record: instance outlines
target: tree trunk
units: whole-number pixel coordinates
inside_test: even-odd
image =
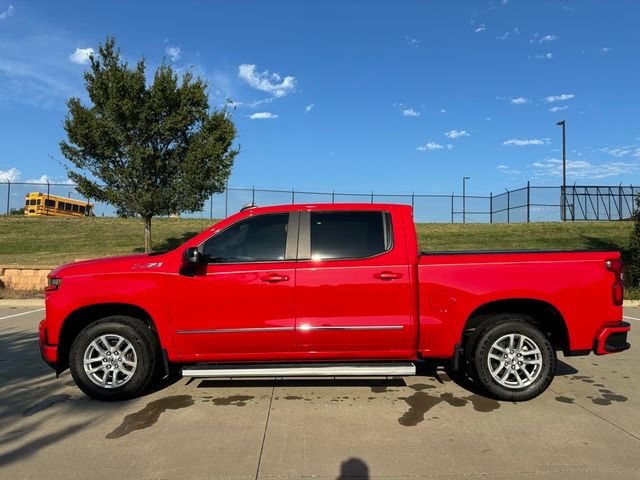
[[[144,247],[145,253],[151,253],[152,243],[151,224],[152,216],[145,216],[144,219],[145,228],[144,233]]]

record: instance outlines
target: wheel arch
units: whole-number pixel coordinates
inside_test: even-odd
[[[68,315],[63,322],[60,332],[58,347],[58,362],[56,366],[56,372],[59,374],[68,368],[69,364],[69,355],[71,347],[75,339],[80,332],[89,325],[97,320],[114,315],[120,315],[132,317],[144,323],[153,333],[160,345],[160,340],[157,328],[151,315],[144,309],[137,305],[125,303],[100,303],[81,307],[75,310]]]
[[[539,328],[549,337],[554,348],[561,350],[567,355],[570,351],[570,339],[565,320],[557,308],[550,303],[542,300],[530,298],[512,298],[492,301],[479,306],[469,315],[465,323],[462,334],[463,338],[467,338],[497,315],[517,314],[532,317],[534,325]]]

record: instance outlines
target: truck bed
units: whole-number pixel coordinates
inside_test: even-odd
[[[619,260],[620,252],[585,250],[564,251],[550,250],[483,250],[477,251],[422,252],[418,259],[420,338],[419,344],[423,356],[445,357],[452,356],[468,318],[481,307],[490,312],[492,302],[499,303],[508,310],[509,302],[530,302],[533,307],[547,308],[561,316],[566,323],[570,352],[591,351],[594,337],[605,322],[621,322],[621,309],[612,304],[611,287],[615,277],[605,267],[606,260]]]

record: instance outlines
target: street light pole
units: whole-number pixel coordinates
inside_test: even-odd
[[[566,121],[562,120],[556,124],[562,126],[562,154],[563,172],[562,191],[561,195],[562,199],[561,201],[562,207],[562,213],[561,217],[563,222],[566,222],[566,165]]]
[[[463,179],[463,206],[463,224],[466,223],[466,180],[470,179],[470,177],[464,176]]]

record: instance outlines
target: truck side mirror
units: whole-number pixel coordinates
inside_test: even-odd
[[[184,250],[183,264],[191,266],[196,266],[206,264],[203,256],[197,247],[191,247]]]
[[[204,265],[206,265],[206,260],[200,251],[195,247],[186,248],[183,254],[182,263],[178,274],[191,277],[204,273]]]

